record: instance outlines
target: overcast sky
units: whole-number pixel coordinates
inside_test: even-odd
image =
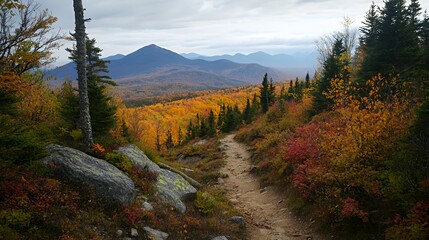
[[[99,47],[103,49],[103,57],[120,53],[127,54],[152,43],[179,53],[185,53],[194,52],[205,55],[234,54],[239,52],[244,54],[259,51],[271,53],[282,53],[309,52],[314,51],[314,41],[325,35],[341,29],[341,21],[345,15],[355,21],[354,26],[359,27],[364,17],[371,4],[371,0],[83,0],[83,4],[86,9],[85,17],[93,20],[86,24],[87,32],[91,38],[96,38]],[[67,33],[74,31],[74,16],[72,0],[34,0],[41,4],[43,8],[48,8],[53,16],[59,17],[56,27]],[[68,54],[62,47],[56,54],[59,63],[66,63]],[[429,0],[420,0],[423,9],[429,9]],[[377,5],[382,6],[383,0],[374,0]],[[69,42],[64,46],[71,46]]]

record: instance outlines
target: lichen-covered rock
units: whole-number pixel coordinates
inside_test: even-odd
[[[48,145],[47,149],[50,153],[50,155],[42,160],[46,164],[50,164],[55,166],[55,170],[61,178],[68,180],[80,185],[88,186],[107,201],[108,203],[121,205],[133,201],[136,195],[135,185],[131,179],[121,171],[114,166],[103,160],[92,157],[78,150],[58,145]]]
[[[179,211],[179,212],[184,213],[186,210],[186,205],[181,201],[183,200],[191,198],[195,196],[197,190],[191,185],[181,176],[177,174],[165,169],[161,169],[158,175],[158,179],[156,184],[157,192],[157,196],[169,203]]]
[[[135,165],[144,168],[148,169],[150,171],[157,173],[158,176],[156,186],[156,195],[160,198],[168,203],[178,210],[179,212],[183,213],[186,211],[186,207],[182,200],[194,197],[197,190],[187,181],[183,177],[178,174],[168,170],[160,168],[157,164],[153,162],[137,147],[133,145],[128,145],[128,146],[119,148],[118,152],[125,154],[131,161]]]
[[[131,144],[124,147],[120,147],[117,151],[124,154],[129,158],[133,165],[143,168],[147,169],[149,171],[158,173],[161,169],[158,165],[147,157],[144,152],[140,150],[137,146]]]

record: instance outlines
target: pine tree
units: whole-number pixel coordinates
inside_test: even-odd
[[[61,116],[65,123],[63,123],[68,130],[71,130],[79,128],[79,123],[80,119],[79,112],[79,97],[75,92],[77,91],[73,87],[71,81],[66,81],[62,86],[61,90],[58,96],[58,99],[61,107],[59,110]]]
[[[272,105],[273,102],[274,104],[275,96],[275,89],[272,78],[271,80],[270,78],[270,82],[268,82],[268,77],[267,72],[264,76],[262,83],[262,85],[260,88],[260,97],[261,109],[263,113],[266,113],[267,112],[270,105]]]
[[[275,93],[275,87],[273,81],[272,77],[271,79],[270,77],[269,89],[268,93],[269,105],[272,105],[275,101],[276,96]]]
[[[309,73],[308,71],[305,77],[305,83],[304,87],[307,88],[311,87],[310,86],[310,78]]]
[[[218,116],[217,126],[220,127],[222,126],[225,120],[226,114],[226,108],[225,104],[223,104],[220,106],[220,110]]]
[[[418,1],[413,0],[407,8],[404,0],[389,0],[385,2],[384,7],[377,11],[375,5],[372,5],[365,18],[364,27],[360,28],[363,34],[361,41],[364,56],[359,73],[360,82],[363,83],[376,74],[380,73],[385,76],[400,74],[403,79],[414,74],[420,58],[420,50],[417,32],[420,25],[418,18],[421,9]]]
[[[422,54],[421,67],[424,71],[423,76],[425,76],[426,80],[429,76],[429,16],[426,10],[423,16],[423,20],[421,25],[420,38],[420,43],[422,47]]]
[[[260,100],[262,112],[265,113],[268,111],[269,103],[269,92],[268,94],[269,88],[268,77],[267,72],[264,76],[263,80],[262,85],[260,88]]]
[[[281,99],[285,99],[286,97],[286,92],[285,87],[283,84],[281,89],[279,98]]]
[[[86,53],[87,51],[86,63],[88,84],[87,82],[89,98],[89,110],[91,118],[91,125],[94,136],[101,136],[107,134],[109,130],[115,126],[116,122],[116,106],[110,104],[112,98],[106,94],[106,84],[115,86],[117,84],[109,79],[112,79],[105,74],[109,72],[107,65],[108,61],[100,59],[102,50],[95,46],[96,40],[86,37]],[[76,62],[77,60],[76,49],[66,49],[71,53],[70,59]]]
[[[208,134],[208,127],[206,121],[206,119],[205,118],[201,118],[198,131],[198,136],[201,137],[206,137]]]
[[[172,136],[172,132],[170,128],[167,132],[167,137],[165,143],[165,145],[167,149],[168,150],[174,147],[173,137]]]
[[[195,138],[196,136],[194,129],[194,128],[192,120],[189,120],[189,123],[187,129],[187,141],[189,141]]]
[[[207,121],[208,130],[207,131],[207,136],[210,137],[214,137],[216,134],[216,127],[215,116],[213,110],[210,110],[209,115]]]
[[[258,98],[256,94],[254,94],[252,100],[252,116],[256,114],[258,112],[260,105],[259,101],[258,103]]]
[[[251,107],[249,98],[247,98],[245,109],[244,109],[242,118],[245,122],[246,124],[250,124],[252,120],[252,107]]]
[[[239,117],[236,116],[238,115],[237,112],[230,106],[227,107],[227,108],[225,120],[221,128],[222,131],[225,132],[229,132],[235,130],[239,124]]]
[[[368,11],[367,11],[363,25],[360,29],[362,35],[360,38],[359,54],[363,55],[358,72],[359,80],[361,87],[364,86],[365,82],[371,78],[378,73],[379,69],[378,63],[376,62],[378,57],[378,49],[377,49],[379,42],[380,22],[380,18],[379,13],[376,6],[373,1]]]
[[[329,54],[326,60],[323,65],[322,75],[319,81],[317,81],[316,86],[313,92],[313,98],[314,96],[313,105],[311,112],[312,115],[319,113],[325,110],[329,110],[332,106],[332,100],[327,98],[324,94],[326,92],[331,88],[331,80],[337,78],[341,78],[347,80],[349,74],[345,68],[349,63],[343,57],[343,55],[346,51],[343,44],[342,39],[336,39],[333,45],[332,49],[332,53]]]

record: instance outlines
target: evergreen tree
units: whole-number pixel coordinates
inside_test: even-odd
[[[231,106],[228,106],[227,108],[225,121],[224,122],[221,128],[222,131],[225,132],[229,132],[235,130],[239,123],[239,119],[237,118],[237,114]]]
[[[265,113],[267,112],[270,105],[274,102],[275,94],[275,87],[274,87],[272,79],[271,78],[269,83],[268,81],[268,77],[267,72],[264,76],[262,83],[262,85],[260,88],[260,100],[262,112]]]
[[[73,87],[71,81],[65,81],[58,96],[59,104],[60,102],[61,107],[59,111],[66,127],[66,128],[70,130],[78,128],[80,119],[79,114],[79,97],[75,92],[77,91]]]
[[[276,96],[275,93],[275,87],[273,81],[272,77],[271,79],[270,77],[270,81],[268,94],[269,104],[272,105],[275,101]]]
[[[109,79],[112,79],[105,74],[109,72],[107,65],[108,61],[100,59],[102,50],[95,46],[96,40],[86,37],[86,51],[87,55],[86,60],[87,62],[86,67],[88,83],[87,82],[89,98],[89,110],[91,118],[91,122],[92,130],[95,136],[99,136],[107,134],[109,130],[115,126],[116,122],[116,106],[111,104],[111,97],[106,94],[106,84],[115,86],[117,84]],[[71,54],[70,59],[76,62],[76,49],[67,49]]]
[[[208,134],[208,127],[206,123],[206,119],[205,118],[201,118],[200,124],[199,127],[198,136],[201,137],[206,137]]]
[[[283,84],[281,89],[279,98],[281,99],[285,99],[286,97],[286,92],[285,87]]]
[[[213,110],[210,110],[209,115],[207,121],[208,130],[207,131],[207,136],[210,137],[214,137],[216,134],[216,127],[215,116]]]
[[[258,112],[260,104],[259,104],[257,95],[255,94],[254,94],[252,99],[251,114],[253,116]]]
[[[304,87],[307,88],[311,87],[310,86],[310,77],[308,71],[305,77],[305,83]]]
[[[222,126],[225,120],[226,114],[226,108],[225,104],[223,104],[220,106],[220,110],[218,116],[217,126],[220,127]]]
[[[343,55],[346,51],[343,44],[342,39],[336,39],[332,48],[332,53],[329,54],[326,60],[323,65],[322,75],[319,81],[317,81],[315,89],[313,92],[313,98],[314,96],[312,111],[311,109],[311,114],[316,114],[321,112],[325,110],[329,110],[332,106],[332,100],[327,98],[324,93],[330,90],[331,86],[331,80],[337,78],[341,78],[347,81],[349,73],[344,68],[350,63],[344,59]]]
[[[167,137],[165,143],[165,145],[167,149],[168,150],[174,147],[174,144],[171,130],[170,128],[167,132]]]
[[[418,29],[420,29],[420,24],[418,18],[421,9],[417,0],[413,0],[407,8],[404,0],[388,0],[383,7],[377,12],[373,3],[365,18],[364,25],[361,29],[363,35],[360,42],[363,46],[364,55],[359,73],[359,80],[363,83],[376,74],[380,73],[385,76],[400,74],[403,79],[414,74],[418,65],[421,53],[418,40]]]
[[[268,77],[267,72],[264,76],[263,80],[262,85],[260,88],[260,100],[262,112],[265,113],[268,111],[269,103],[269,98],[268,94],[269,88]]]
[[[422,56],[420,65],[422,70],[422,79],[428,79],[429,77],[429,17],[427,12],[425,11],[422,22],[421,23],[421,29],[419,33],[419,37],[420,41]],[[424,89],[428,89],[427,84],[425,88],[424,86]]]
[[[250,124],[252,120],[252,109],[249,98],[247,98],[245,109],[244,109],[242,118],[245,122],[246,124]]]
[[[194,129],[193,123],[192,120],[189,120],[189,123],[187,129],[187,140],[189,141],[195,138],[196,136]]]

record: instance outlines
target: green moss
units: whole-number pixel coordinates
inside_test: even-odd
[[[127,156],[121,153],[109,153],[105,155],[105,160],[125,172],[131,172],[132,168],[132,163]]]
[[[6,226],[8,226],[15,229],[26,229],[30,226],[30,222],[32,217],[31,213],[25,212],[23,210],[17,209],[18,210],[13,209],[11,210],[2,210],[0,213],[0,224]]]

